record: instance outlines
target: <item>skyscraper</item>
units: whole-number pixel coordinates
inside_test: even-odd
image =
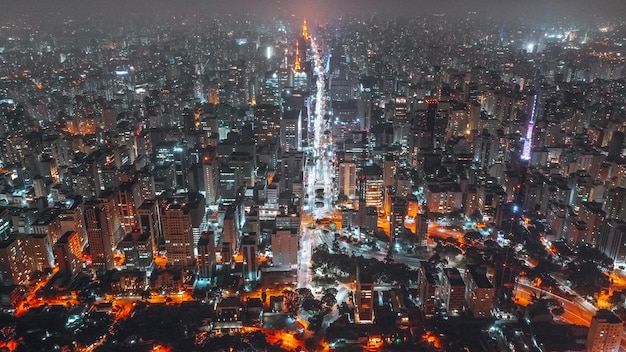
[[[159,243],[161,243],[162,237],[162,230],[160,216],[160,209],[156,201],[146,201],[137,209],[138,225],[142,233],[149,233],[152,247],[152,251],[156,251]]]
[[[112,217],[108,216],[105,203],[99,200],[95,200],[85,203],[85,208],[83,212],[85,219],[85,224],[90,252],[93,265],[97,270],[111,270],[114,266],[113,248],[116,244],[114,240],[114,235],[111,231],[111,227],[110,222]]]
[[[258,268],[257,246],[256,239],[256,234],[252,235],[243,237],[241,246],[241,250],[243,253],[243,279],[248,280],[254,281],[258,279],[258,274],[257,276]]]
[[[72,276],[78,273],[82,269],[81,265],[82,259],[82,249],[80,237],[78,233],[74,231],[67,231],[56,243],[54,249],[54,254],[55,260],[59,267],[59,271],[68,274]]]
[[[168,263],[174,267],[183,268],[191,266],[194,262],[193,243],[193,236],[191,220],[191,216],[184,198],[173,198],[167,200],[162,206],[161,216],[163,236],[165,241]]]
[[[606,214],[607,219],[619,219],[626,222],[626,188],[620,187],[616,187],[608,190],[606,195],[606,199],[604,205],[604,210]]]
[[[199,274],[200,278],[205,279],[212,279],[214,267],[216,263],[215,248],[215,237],[213,231],[207,231],[203,233],[198,242],[198,264]]]
[[[352,162],[343,162],[339,164],[339,192],[349,199],[354,199],[356,196],[356,164]]]
[[[376,207],[377,211],[380,213],[384,212],[383,205],[383,172],[381,168],[375,164],[373,165],[364,167],[360,176],[359,177],[359,190],[361,199],[364,199],[367,207]]]
[[[120,221],[125,233],[133,231],[137,226],[138,220],[137,222],[136,213],[138,208],[143,202],[140,184],[134,181],[132,182],[121,183],[117,191],[118,207],[120,215]]]

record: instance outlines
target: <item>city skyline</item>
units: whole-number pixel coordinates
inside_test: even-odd
[[[314,2],[165,2],[22,4],[0,22],[0,348],[11,352],[65,350],[76,352],[266,351],[315,352],[357,350],[380,351],[468,352],[626,350],[626,161],[626,21],[601,17],[603,9],[617,11],[622,5],[607,1],[589,16],[576,17],[590,5],[557,1],[527,4],[486,2],[431,4],[398,0],[379,4],[372,1]]]

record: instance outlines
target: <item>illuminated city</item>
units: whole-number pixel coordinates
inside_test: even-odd
[[[553,0],[529,4],[511,0],[443,3],[401,0],[144,1],[88,3],[72,0],[57,2],[27,0],[5,5],[0,13],[0,351],[124,352],[227,351],[265,352],[388,351],[459,352],[619,352],[626,351],[626,74],[626,4],[616,0],[596,2]]]

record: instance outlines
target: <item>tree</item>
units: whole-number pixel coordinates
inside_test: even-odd
[[[314,314],[309,317],[308,321],[308,325],[307,329],[311,331],[316,332],[320,331],[322,329],[323,317],[321,314]]]
[[[302,301],[301,308],[306,311],[311,312],[319,312],[322,308],[322,303],[321,301],[311,297],[311,298],[307,297]]]
[[[611,270],[614,262],[606,255],[596,248],[588,244],[584,244],[577,247],[577,256],[578,254],[577,262],[591,262],[601,267],[605,270]]]
[[[585,261],[581,262],[573,261],[566,266],[566,273],[575,288],[580,294],[593,296],[604,287],[608,287],[610,284],[608,277],[598,268],[598,265],[590,261]]]
[[[324,291],[324,295],[328,294],[332,294],[334,296],[338,294],[338,290],[336,288],[332,287],[328,288],[327,287]]]
[[[332,248],[333,252],[338,253],[336,252],[340,252],[340,250],[339,241],[336,239],[334,240],[333,240],[332,244]]]
[[[390,264],[394,262],[393,255],[393,243],[391,243],[388,248],[387,254],[386,255],[384,259],[384,261],[386,264]]]
[[[297,292],[290,290],[283,290],[282,292],[283,294],[285,307],[287,311],[296,314],[298,310],[299,306],[299,296]]]
[[[560,316],[564,314],[565,310],[562,306],[560,306],[552,309],[551,312],[554,316]]]
[[[327,307],[331,308],[337,303],[336,294],[337,290],[333,288],[331,289],[327,289],[321,299],[321,302]]]
[[[314,296],[310,289],[308,288],[297,288],[296,291],[299,296],[301,300],[312,298],[314,298]]]

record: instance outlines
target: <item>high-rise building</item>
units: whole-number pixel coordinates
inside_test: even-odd
[[[349,199],[354,199],[356,196],[357,185],[356,184],[356,164],[352,162],[341,162],[338,169],[339,177],[339,192]]]
[[[120,215],[121,227],[122,225],[124,233],[132,232],[138,225],[137,216],[136,212],[143,202],[143,201],[140,183],[134,182],[124,182],[118,187],[117,194],[118,208]]]
[[[149,233],[152,247],[151,251],[156,251],[159,243],[162,243],[162,231],[160,215],[160,209],[156,201],[146,200],[141,205],[137,211],[138,225],[142,233]]]
[[[113,250],[116,245],[115,236],[111,230],[112,227],[110,223],[113,218],[107,210],[105,203],[99,200],[93,200],[85,203],[83,212],[85,219],[84,223],[87,231],[87,235],[90,253],[93,265],[98,270],[111,270],[114,266],[114,254]]]
[[[125,265],[128,269],[138,269],[143,271],[148,270],[152,267],[154,261],[151,236],[150,232],[145,232],[138,228],[137,228],[126,235],[120,244],[120,247],[124,255]]]
[[[620,187],[616,187],[608,190],[606,195],[606,199],[604,203],[604,210],[606,213],[606,219],[619,219],[626,222],[626,188]]]
[[[75,231],[68,231],[55,243],[54,252],[55,260],[59,268],[59,272],[73,276],[82,270],[82,246],[79,234]]]
[[[254,133],[257,145],[262,145],[274,140],[278,140],[280,135],[280,122],[281,114],[280,107],[278,106],[267,104],[260,104],[256,106],[256,110],[254,115],[255,119],[255,128]]]
[[[235,175],[235,184],[237,189],[243,186],[250,187],[254,186],[254,178],[255,162],[254,157],[250,153],[244,152],[233,152],[230,156],[227,162],[231,167],[234,171]]]
[[[373,324],[375,319],[374,306],[374,284],[370,274],[359,270],[357,270],[357,279],[355,313],[355,322],[358,324]]]
[[[52,242],[51,242],[49,234],[31,234],[26,238],[28,255],[31,258],[33,266],[33,270],[42,271],[54,267],[54,258]]]
[[[302,139],[302,109],[285,111],[280,122],[280,143],[283,150],[287,152],[300,150]]]
[[[465,294],[465,299],[470,310],[474,317],[490,317],[493,308],[495,295],[495,289],[491,282],[487,278],[485,269],[474,266],[468,266],[468,268],[465,272],[465,281],[466,285]]]
[[[218,184],[218,177],[219,175],[218,170],[219,170],[217,161],[210,155],[204,155],[202,159],[202,169],[205,198],[207,205],[211,205],[215,204],[218,198],[218,192],[217,188]]]
[[[607,218],[606,213],[602,208],[602,204],[595,202],[581,202],[581,206],[579,212],[579,219],[585,223],[587,227],[587,232],[586,230],[584,241],[593,245],[596,247],[601,228],[605,223]]]
[[[395,175],[396,173],[396,169],[394,157],[388,154],[385,158],[383,165],[383,183],[384,187],[393,187],[395,183],[394,182]]]
[[[30,278],[32,272],[30,263],[30,259],[26,254],[25,243],[14,235],[0,241],[0,285],[5,286],[25,284]]]
[[[420,309],[426,318],[429,318],[434,316],[436,309],[436,304],[438,296],[438,292],[439,280],[434,268],[424,265],[419,268],[418,292],[420,303]]]
[[[108,230],[112,237],[112,243],[115,247],[119,243],[125,234],[124,230],[123,230],[120,218],[120,212],[118,206],[118,201],[116,192],[111,189],[107,189],[101,193],[98,199],[103,204],[106,215],[108,219],[107,225],[109,226]]]
[[[167,255],[168,263],[177,268],[185,268],[194,264],[193,239],[191,216],[184,198],[171,198],[162,204],[161,211],[162,230]]]
[[[84,219],[83,208],[78,200],[74,200],[69,208],[65,209],[59,216],[58,218],[60,229],[60,233],[63,234],[69,231],[74,231],[78,232],[83,248],[86,246],[88,241],[86,229],[84,223]]]
[[[380,215],[384,213],[383,202],[384,195],[383,176],[383,172],[381,168],[375,164],[373,165],[364,167],[359,176],[359,192],[361,199],[364,199],[367,207],[375,207]]]
[[[615,267],[626,265],[626,222],[616,219],[611,219],[605,222],[600,233],[598,241],[598,249],[614,261],[614,265]]]
[[[167,142],[163,142],[156,146],[154,152],[155,152],[156,164],[158,166],[162,166],[170,164],[173,164],[175,172],[175,184],[178,189],[187,189],[187,171],[188,167],[187,148],[185,143],[178,141],[169,141]]]
[[[216,263],[215,248],[215,236],[213,231],[207,231],[203,233],[198,242],[198,264],[199,274],[200,278],[212,280],[213,276],[213,271]]]
[[[441,293],[442,301],[449,315],[457,315],[463,312],[465,305],[465,284],[458,269],[454,268],[445,268],[442,276],[441,287]]]
[[[32,223],[30,231],[24,231],[26,232],[36,234],[45,234],[49,235],[52,242],[56,242],[63,234],[61,232],[61,228],[59,220],[59,215],[60,211],[56,209],[50,212],[45,212],[41,215]]]
[[[390,226],[389,233],[392,240],[394,241],[400,237],[405,228],[405,218],[407,214],[407,207],[408,203],[405,197],[393,196],[391,199],[392,204],[389,224]]]
[[[622,320],[610,311],[602,309],[598,311],[591,321],[591,324],[588,332],[586,344],[586,351],[591,352],[618,352],[620,348],[621,338],[623,331],[623,324]]]
[[[241,244],[241,250],[243,254],[243,271],[242,275],[245,280],[256,281],[258,278],[258,263],[256,234],[252,234],[243,237]]]
[[[237,213],[237,206],[231,204],[226,210],[224,217],[223,224],[223,228],[220,241],[222,244],[222,260],[225,256],[231,259],[235,251],[238,247],[239,241],[238,218],[236,215]],[[226,249],[225,243],[229,244],[228,250],[230,254],[226,255],[224,252]]]

